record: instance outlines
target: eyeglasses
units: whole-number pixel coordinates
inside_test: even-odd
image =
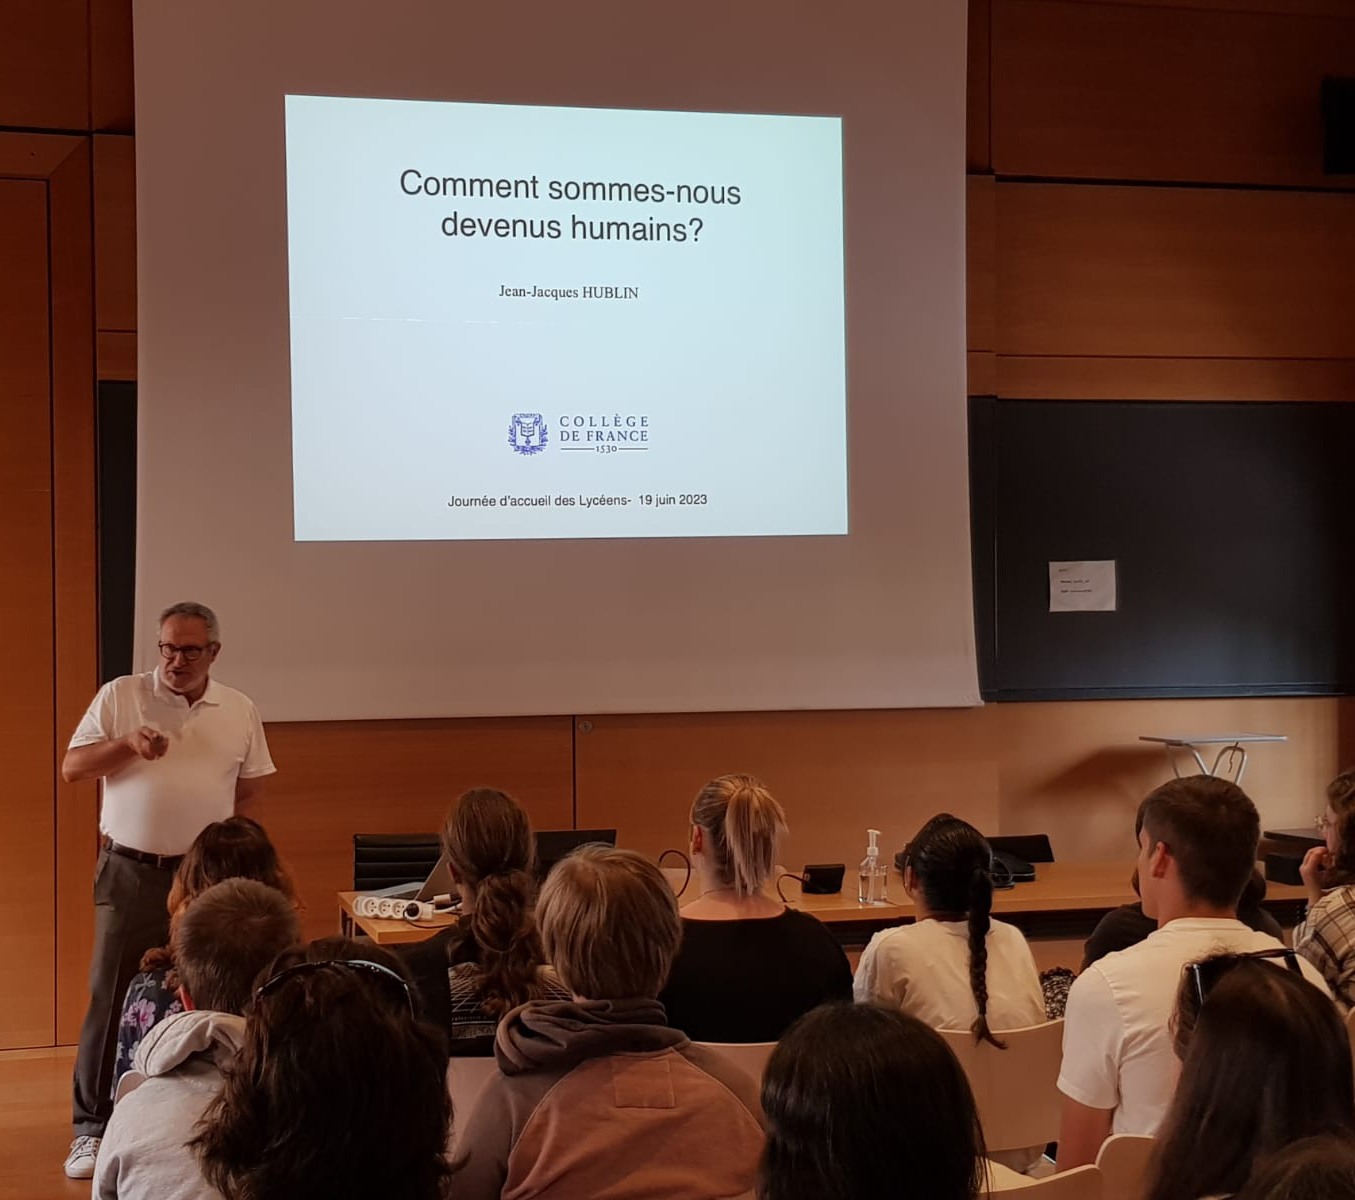
[[[254,996],[256,1001],[265,997],[290,978],[329,969],[344,969],[368,973],[398,986],[402,991],[412,1018],[415,1014],[413,999],[409,984],[402,976],[384,965],[368,960],[326,960],[299,963],[279,971],[256,989]]]
[[[206,646],[187,645],[183,646],[162,642],[157,644],[160,654],[165,660],[173,660],[177,655],[181,655],[186,662],[191,663],[198,661],[205,652],[216,644],[211,642]]]
[[[1320,831],[1324,832],[1335,825],[1335,821],[1325,813],[1314,819],[1314,828]]]
[[[1242,954],[1223,955],[1190,965],[1197,999],[1200,1005],[1204,1004],[1209,994],[1222,978],[1240,963],[1247,960],[1283,958],[1287,967],[1302,978],[1302,973],[1296,952],[1288,948],[1277,948]]]

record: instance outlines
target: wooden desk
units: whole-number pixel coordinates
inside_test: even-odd
[[[1136,899],[1129,882],[1133,863],[1050,863],[1036,865],[1037,879],[994,893],[993,915],[1022,929],[1029,938],[1085,938],[1104,913]],[[829,895],[803,895],[797,883],[783,880],[783,890],[789,904],[823,920],[845,946],[861,945],[880,929],[913,920],[915,915],[897,874],[892,874],[889,890],[892,902],[885,905],[862,905],[856,900],[853,877],[844,881],[844,893]],[[351,906],[356,892],[338,893],[342,927],[348,933],[357,928],[381,945],[421,941],[453,922],[452,914],[418,925],[403,921],[356,917]],[[1303,887],[1269,883],[1266,904],[1284,927],[1296,924],[1305,896]]]

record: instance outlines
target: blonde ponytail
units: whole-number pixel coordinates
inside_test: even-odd
[[[722,884],[732,888],[740,898],[757,895],[775,871],[779,839],[787,831],[784,810],[762,783],[749,775],[726,775],[711,781],[698,794],[692,810],[692,821],[707,835],[710,859]]]

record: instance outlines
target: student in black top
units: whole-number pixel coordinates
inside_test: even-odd
[[[691,813],[690,853],[698,896],[681,910],[684,938],[661,998],[671,1025],[701,1042],[748,1043],[776,1041],[795,1019],[824,1002],[851,999],[852,976],[845,954],[826,927],[814,917],[790,909],[763,893],[775,870],[779,838],[787,830],[782,807],[759,781],[745,775],[726,775],[711,782],[698,794]]]
[[[1107,913],[1097,924],[1084,946],[1083,971],[1107,954],[1126,949],[1144,940],[1158,928],[1156,921],[1144,914],[1142,903],[1123,905]],[[1265,878],[1255,869],[1238,903],[1237,918],[1251,928],[1282,940],[1282,930],[1275,917],[1261,906],[1267,892]],[[1130,881],[1135,892],[1140,891],[1136,870]]]
[[[464,793],[446,820],[441,843],[462,898],[458,922],[428,940],[400,950],[403,963],[415,981],[425,1019],[446,1032],[450,1056],[491,1056],[498,1019],[514,1007],[534,999],[569,999],[569,994],[546,964],[534,917],[534,843],[527,815],[513,798],[495,789],[480,788]]]

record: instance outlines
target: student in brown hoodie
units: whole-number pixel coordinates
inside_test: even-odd
[[[681,927],[674,895],[657,867],[632,851],[585,846],[555,867],[542,888],[536,914],[546,954],[575,998],[571,1001],[533,1001],[508,1014],[499,1026],[495,1047],[500,1073],[489,1081],[460,1136],[453,1188],[457,1200],[579,1200],[617,1200],[660,1196],[668,1200],[717,1200],[751,1191],[764,1136],[754,1082],[717,1054],[693,1045],[683,1033],[670,1027],[657,999],[680,943]]]

